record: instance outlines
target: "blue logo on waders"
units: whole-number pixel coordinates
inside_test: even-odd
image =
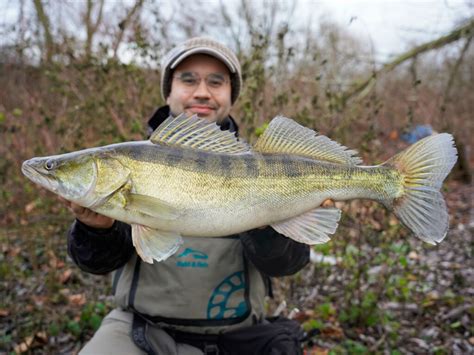
[[[248,311],[248,307],[245,301],[245,279],[243,271],[238,271],[225,278],[214,290],[208,303],[207,314],[207,319],[223,319],[236,318],[242,316]]]
[[[206,268],[210,265],[204,260],[208,260],[208,255],[200,251],[191,249],[192,248],[187,248],[175,258],[180,259],[176,263],[176,267],[189,268]]]

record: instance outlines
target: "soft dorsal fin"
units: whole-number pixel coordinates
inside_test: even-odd
[[[314,131],[308,128],[302,126],[293,120],[282,116],[276,116],[270,123],[268,127],[256,142],[253,150],[265,153],[276,153],[293,154],[307,157],[318,160],[341,164],[354,165],[360,164],[363,161],[357,156],[357,152],[339,144],[325,136],[319,135]]]
[[[210,122],[199,118],[195,115],[188,117],[184,113],[176,117],[169,116],[152,134],[150,138],[150,142],[183,147],[194,149],[219,153],[236,154],[246,153],[250,152],[249,146],[245,143],[238,140],[232,132],[226,131],[222,131],[216,123]]]

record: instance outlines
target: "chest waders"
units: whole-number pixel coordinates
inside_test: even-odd
[[[245,258],[241,241],[238,236],[217,238],[186,238],[184,243],[174,255],[162,262],[151,264],[141,262],[140,258],[134,255],[128,263],[113,274],[113,291],[117,305],[122,308],[133,312],[148,324],[172,331],[202,334],[216,334],[260,323],[264,315],[264,299],[266,292],[265,280],[259,271]],[[141,321],[137,321],[137,328]]]

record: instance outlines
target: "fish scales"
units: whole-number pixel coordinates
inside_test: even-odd
[[[176,194],[183,207],[206,202],[207,206],[220,207],[228,200],[239,196],[243,199],[250,197],[259,199],[267,194],[279,193],[270,201],[273,203],[280,199],[286,204],[285,194],[297,200],[302,196],[312,197],[315,191],[325,194],[336,193],[342,197],[353,198],[348,192],[355,189],[357,195],[364,194],[368,197],[379,196],[382,191],[385,199],[389,194],[384,190],[392,184],[386,181],[389,169],[379,168],[354,168],[316,161],[305,158],[277,155],[252,154],[234,155],[218,154],[189,150],[161,147],[155,145],[144,147],[135,146],[131,148],[140,151],[148,150],[148,154],[123,154],[124,158],[128,156],[133,156],[143,162],[149,163],[134,171],[137,180],[149,181],[153,176],[162,176],[163,184],[155,180],[152,189],[159,196],[166,197],[165,189],[169,191],[169,202],[176,199]],[[134,166],[135,162],[129,162],[130,166]],[[198,194],[199,201],[195,200]]]
[[[388,207],[421,239],[432,244],[438,243],[446,236],[449,220],[444,199],[439,191],[443,181],[455,163],[457,155],[452,136],[448,134],[440,134],[421,140],[379,166],[360,166],[361,160],[354,156],[354,152],[284,117],[276,117],[257,141],[254,152],[228,132],[223,132],[214,124],[191,117],[180,116],[169,118],[153,133],[149,141],[120,143],[56,156],[30,159],[22,164],[22,171],[31,180],[75,203],[131,225],[133,242],[138,254],[147,262],[161,261],[173,254],[182,242],[182,236],[221,237],[268,225],[280,233],[299,242],[314,244],[326,242],[335,231],[341,212],[336,208],[320,208],[326,198],[338,201],[360,198],[376,200]]]

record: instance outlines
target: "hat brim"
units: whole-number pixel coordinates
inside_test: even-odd
[[[175,69],[177,65],[187,58],[192,55],[199,54],[206,54],[216,58],[224,63],[228,68],[231,73],[236,73],[236,69],[229,59],[228,59],[219,52],[213,49],[206,47],[198,47],[186,51],[180,55],[174,60],[170,66],[170,69]]]

